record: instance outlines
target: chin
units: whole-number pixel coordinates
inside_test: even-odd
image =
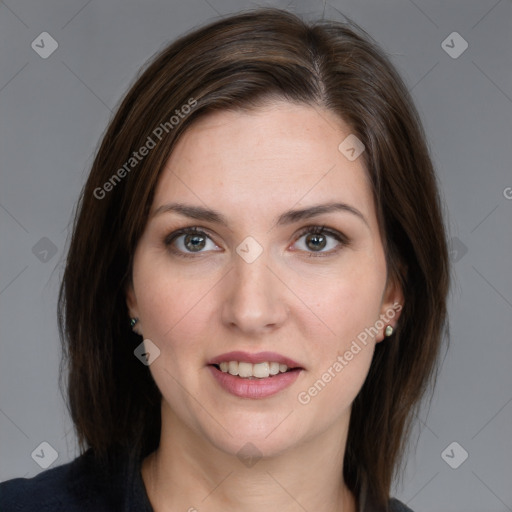
[[[214,447],[228,455],[237,457],[243,462],[251,458],[255,459],[276,457],[289,450],[298,444],[293,438],[276,435],[267,437],[260,435],[255,435],[250,432],[245,433],[239,433],[234,437],[225,436],[221,438],[210,438],[210,441]]]

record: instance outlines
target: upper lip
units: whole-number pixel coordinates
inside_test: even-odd
[[[236,361],[241,362],[247,362],[255,364],[265,362],[276,362],[281,364],[285,364],[289,368],[303,368],[300,364],[290,358],[277,353],[268,351],[255,353],[250,353],[242,351],[231,351],[233,352],[224,353],[209,360],[207,364],[212,365],[219,364],[222,362]]]

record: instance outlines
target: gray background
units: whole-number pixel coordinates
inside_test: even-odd
[[[512,274],[510,267],[512,248],[512,159],[512,4],[510,0],[371,0],[333,0],[326,6],[321,2],[269,2],[310,17],[323,16],[341,20],[339,10],[361,25],[381,44],[404,77],[422,114],[438,171],[449,224],[455,279],[450,301],[452,340],[431,406],[419,415],[414,440],[418,442],[417,451],[411,450],[403,482],[396,484],[394,494],[416,511],[512,511],[512,380],[511,363]],[[43,470],[30,455],[45,440],[59,453],[51,468],[71,460],[78,454],[72,429],[58,386],[59,345],[55,309],[72,210],[93,159],[93,153],[112,113],[141,65],[158,50],[186,30],[222,15],[263,4],[230,0],[191,0],[186,2],[98,0],[11,0],[0,3],[0,131],[1,164],[0,223],[2,246],[0,257],[1,342],[0,377],[0,481],[17,476],[31,477]],[[45,60],[30,45],[45,30],[58,42],[58,49]],[[456,59],[443,49],[449,44],[453,53],[462,50],[461,40],[446,37],[456,30],[470,46]],[[456,470],[449,466],[460,464],[465,450],[469,456]],[[459,444],[444,451],[454,440]]]

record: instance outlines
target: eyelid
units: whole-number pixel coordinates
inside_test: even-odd
[[[312,233],[329,236],[337,241],[340,247],[326,251],[307,251],[306,253],[308,257],[323,257],[333,255],[338,252],[341,248],[349,246],[351,244],[351,240],[346,235],[339,231],[323,225],[309,225],[301,228],[293,244],[297,243],[304,235]]]
[[[201,227],[195,226],[189,226],[180,228],[165,236],[163,241],[165,246],[174,254],[181,257],[194,258],[204,253],[200,251],[196,253],[192,252],[184,252],[177,249],[173,247],[173,242],[181,236],[191,234],[201,235],[210,240],[217,246],[219,245],[215,241],[212,236],[207,229]],[[208,250],[203,252],[209,252]]]
[[[209,238],[213,241],[212,236],[207,229],[197,226],[189,226],[177,229],[164,237],[164,243],[169,246],[175,239],[182,235],[193,234],[203,235]]]
[[[325,234],[333,237],[339,241],[348,244],[349,240],[347,236],[335,229],[330,228],[324,225],[309,225],[300,229],[298,235],[300,237],[306,234],[310,233],[321,234]]]

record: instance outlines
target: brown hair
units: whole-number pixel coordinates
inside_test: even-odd
[[[344,478],[351,491],[359,494],[362,478],[367,476],[370,491],[382,506],[388,501],[392,479],[404,452],[416,406],[435,375],[443,334],[447,332],[446,298],[450,284],[446,240],[436,180],[419,117],[404,84],[384,54],[364,31],[352,23],[324,21],[308,24],[287,11],[269,8],[229,16],[181,37],[156,56],[128,92],[107,129],[79,201],[59,299],[59,323],[64,352],[61,370],[69,370],[68,399],[81,450],[90,447],[99,458],[120,449],[143,457],[158,446],[160,431],[160,394],[148,369],[132,355],[141,338],[130,330],[124,290],[131,277],[132,256],[145,226],[157,181],[180,135],[198,118],[212,111],[257,108],[264,100],[275,98],[327,108],[344,120],[366,147],[363,157],[370,177],[387,260],[389,277],[401,285],[405,299],[397,329],[390,339],[377,345],[369,374],[353,404],[344,464]],[[139,159],[133,156],[151,140],[156,146]]]

